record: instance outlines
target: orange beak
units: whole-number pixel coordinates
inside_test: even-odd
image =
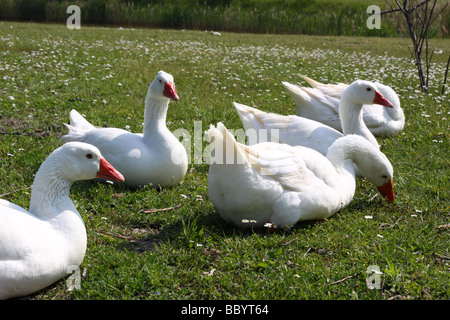
[[[173,83],[165,83],[163,94],[166,97],[173,100],[177,101],[179,100],[179,96],[177,94],[175,90],[175,84]]]
[[[384,97],[379,91],[375,91],[375,96],[374,103],[377,104],[384,105],[382,106],[393,108],[393,104]]]
[[[125,179],[122,174],[115,169],[107,160],[102,157],[100,159],[100,168],[98,172],[97,173],[97,177],[100,178],[111,180],[124,181]]]
[[[393,188],[393,180],[391,180],[387,182],[382,186],[378,187],[377,188],[383,196],[384,197],[386,198],[388,202],[393,202],[395,199]]]

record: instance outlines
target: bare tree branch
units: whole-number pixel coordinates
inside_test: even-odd
[[[444,78],[442,90],[441,94],[443,95],[445,92],[446,85],[448,72],[450,64],[450,54],[447,62],[447,64]]]
[[[380,15],[386,14],[394,12],[401,11],[401,9],[391,9],[391,10],[380,12]]]
[[[400,10],[405,14],[406,14],[406,1],[404,1],[404,7],[401,6],[397,0],[395,0],[395,2]]]
[[[390,10],[382,12],[379,14],[381,15],[393,12],[400,11],[402,10],[398,8],[396,9],[394,9],[391,4],[388,0],[385,0],[386,4],[390,7]]]
[[[329,284],[332,285],[333,285],[341,283],[347,280],[355,277],[361,274],[364,271],[361,271],[356,273],[352,275],[351,275],[339,280],[335,281]]]
[[[391,9],[381,13],[384,14],[401,11],[404,16],[410,37],[412,41],[412,51],[410,48],[410,51],[415,62],[418,72],[421,89],[426,92],[429,86],[429,71],[433,57],[434,50],[429,48],[428,42],[430,27],[447,7],[448,3],[436,13],[436,8],[437,0],[427,0],[420,2],[417,0],[404,0],[401,4],[399,0],[394,0],[397,7],[395,10],[387,0],[386,1]],[[425,52],[425,61],[422,60],[422,52]],[[426,68],[424,73],[424,67]]]
[[[177,209],[183,206],[181,205],[183,204],[179,204],[171,207],[159,209],[146,209],[145,208],[144,213],[152,213],[161,212]]]
[[[442,13],[447,7],[449,3],[446,3],[441,9],[435,16],[433,20],[430,23],[430,25],[435,22],[435,21]]]

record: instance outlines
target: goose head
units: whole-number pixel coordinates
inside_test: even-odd
[[[179,100],[179,96],[177,94],[175,90],[175,86],[173,76],[163,71],[159,71],[158,73],[150,85],[149,84],[148,95],[146,96],[150,96],[155,99],[164,100],[171,99],[177,101]]]
[[[391,163],[387,157],[376,147],[364,138],[358,135],[350,134],[336,140],[330,148],[327,155],[327,158],[332,159],[336,157],[347,158],[351,158],[358,167],[362,175],[375,186],[387,201],[391,202],[395,200],[393,188],[393,168]]]
[[[388,100],[383,95],[378,89],[374,83],[367,81],[357,80],[349,85],[342,95],[342,100],[350,100],[355,103],[359,105],[369,104],[373,104],[373,103],[382,105],[386,107],[392,108],[393,104]]]
[[[89,144],[81,142],[68,142],[53,152],[52,155],[47,159],[53,163],[55,172],[58,171],[69,181],[87,180],[97,178],[101,178],[111,180],[124,181],[123,175],[114,168],[101,154],[98,148]]]
[[[390,202],[393,202],[395,199],[393,188],[393,168],[390,162],[385,155],[381,152],[377,152],[372,155],[370,159],[359,161],[357,163],[359,168],[364,176],[373,184],[374,184],[385,199]]]
[[[52,208],[55,199],[68,196],[71,184],[80,180],[88,180],[98,178],[110,180],[124,181],[124,177],[104,159],[99,150],[95,146],[82,142],[68,142],[52,152],[42,164],[36,174],[33,184],[30,205],[30,212],[41,217],[48,217],[54,214]]]
[[[391,163],[384,153],[371,144],[366,142],[367,140],[355,134],[355,139],[361,140],[361,146],[362,146],[358,155],[354,160],[361,172],[363,176],[375,186],[386,200],[392,203],[395,199],[393,188],[393,168]]]

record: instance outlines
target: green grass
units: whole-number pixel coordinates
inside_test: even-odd
[[[448,92],[443,96],[437,94],[442,83],[444,66],[450,50],[450,40],[433,39],[432,46],[443,50],[431,68],[431,89],[429,95],[420,92],[415,69],[404,39],[237,34],[227,33],[217,36],[208,32],[147,29],[89,28],[69,31],[65,26],[0,22],[0,178],[0,196],[27,209],[34,175],[42,162],[60,144],[71,109],[75,108],[95,125],[124,128],[128,125],[134,133],[142,129],[144,100],[148,85],[160,69],[174,75],[180,101],[170,103],[167,126],[172,130],[184,128],[193,134],[194,121],[201,121],[203,130],[221,120],[230,130],[243,127],[231,103],[235,101],[283,114],[295,113],[294,103],[281,85],[281,80],[301,84],[301,73],[324,82],[350,82],[358,78],[381,81],[392,86],[399,93],[407,120],[404,132],[392,139],[379,139],[382,149],[394,166],[395,203],[387,204],[367,181],[358,178],[356,196],[349,206],[321,224],[300,223],[288,230],[273,234],[264,229],[243,231],[234,228],[222,220],[208,197],[207,164],[190,164],[185,180],[180,185],[160,190],[145,188],[137,190],[90,181],[76,182],[70,194],[87,226],[88,248],[81,269],[81,290],[67,291],[65,278],[29,298],[34,299],[289,299],[449,299],[449,292],[449,151],[448,119],[450,115]],[[369,290],[366,284],[366,269],[376,264],[383,273],[381,289]],[[168,208],[182,203],[182,208],[154,213],[143,213],[148,208]],[[332,283],[353,275],[344,282]]]

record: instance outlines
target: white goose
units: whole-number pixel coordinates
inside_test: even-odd
[[[235,107],[242,121],[249,139],[249,144],[267,141],[271,141],[285,143],[294,146],[305,146],[316,150],[326,156],[328,149],[335,140],[343,136],[340,132],[322,123],[306,118],[293,115],[285,116],[273,113],[268,113],[241,104],[235,103]],[[358,134],[365,138],[378,148],[379,148],[378,142],[371,132],[366,127],[362,119],[361,107],[364,104],[375,102],[391,108],[391,103],[385,99],[383,95],[376,89],[373,83],[367,81],[357,80],[348,87],[344,92],[340,101],[340,120],[344,129],[344,135],[348,134]],[[265,135],[267,131],[267,138]]]
[[[85,227],[83,220],[69,197],[70,187],[74,181],[89,179],[100,178],[123,181],[123,176],[110,165],[101,155],[98,149],[94,146],[78,142],[72,142],[64,145],[55,150],[42,164],[35,177],[33,184],[29,211],[8,201],[0,199],[0,299],[6,299],[31,294],[50,285],[69,273],[68,266],[79,266],[84,258],[87,240]]]
[[[208,177],[209,196],[223,219],[241,227],[260,227],[269,222],[279,227],[291,226],[300,221],[325,219],[344,207],[352,200],[355,190],[355,177],[353,162],[357,164],[367,179],[372,182],[389,201],[394,201],[393,184],[393,169],[387,157],[364,138],[356,135],[347,135],[336,140],[330,148],[326,157],[311,149],[270,142],[261,143],[249,146],[236,142],[235,138],[222,123],[218,123],[217,128],[211,126],[208,132],[211,142],[211,158]]]
[[[297,107],[297,115],[321,122],[339,131],[343,131],[340,121],[339,102],[344,91],[349,85],[340,83],[336,84],[323,84],[305,76],[301,77],[310,84],[313,88],[301,87],[284,81],[283,84],[290,94],[294,101]],[[390,87],[377,82],[375,85],[384,97],[392,103],[393,108],[386,108],[376,103],[365,104],[362,109],[364,123],[372,133],[376,137],[396,136],[404,127],[405,117],[401,107],[399,98],[395,91]]]
[[[62,137],[62,141],[83,141],[96,146],[108,161],[124,175],[126,184],[134,188],[150,184],[154,186],[172,186],[181,182],[186,174],[188,161],[186,150],[179,140],[170,132],[166,125],[166,117],[170,99],[179,100],[171,74],[160,71],[149,86],[145,104],[143,134],[134,134],[122,129],[114,128],[96,128],[86,120],[76,111],[72,110],[70,114],[70,125],[66,125],[70,132]]]

